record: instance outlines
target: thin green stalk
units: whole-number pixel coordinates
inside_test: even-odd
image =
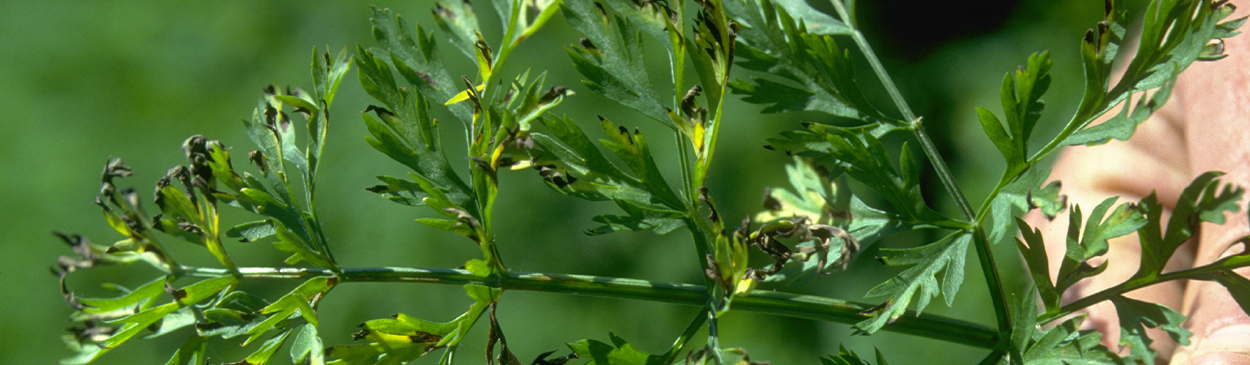
[[[314,189],[310,178],[308,197],[309,211],[313,227],[316,231],[318,238],[317,242],[333,269],[337,272],[340,268],[329,246],[318,216],[315,202],[315,198],[312,191]]]
[[[662,365],[671,365],[677,358],[685,348],[690,339],[701,329],[706,322],[708,317],[703,311],[699,311],[691,322],[679,337],[675,341],[673,345],[665,355],[665,360]]]
[[[722,115],[725,97],[724,97],[726,88],[722,84],[721,91],[722,96],[718,102],[712,125],[711,135],[704,147],[705,150],[703,155],[696,164],[696,169],[694,177],[694,181],[697,189],[704,185],[707,173],[710,169],[710,165],[715,151],[718,135],[722,120]]]
[[[696,248],[697,260],[701,269],[705,273],[709,268],[707,260],[711,244],[703,232],[709,232],[713,231],[706,221],[698,217],[698,211],[696,207],[691,207],[690,211],[685,219],[688,230],[691,232],[693,242]],[[711,279],[705,275],[701,274],[705,283],[709,288],[714,284]]]
[[[862,51],[871,67],[904,119],[910,122],[908,126],[920,144],[923,151],[933,166],[945,188],[952,196],[959,206],[966,219],[971,220],[975,217],[966,197],[958,186],[953,176],[925,131],[921,119],[917,117],[903,98],[900,92],[864,37],[858,30],[854,29],[851,35],[857,45]],[[850,15],[839,0],[831,0],[839,15],[848,25],[852,24]]]
[[[991,247],[984,230],[977,225],[974,229],[975,234],[974,241],[980,264],[990,290],[989,294],[994,306],[998,327],[1005,338],[1013,331],[1013,325],[1008,306],[1005,291],[999,274]]]
[[[992,203],[1002,190],[1014,180],[1023,174],[1023,173],[1013,176],[1009,175],[1009,171],[1004,171],[1004,174],[980,207],[978,209],[973,224],[979,226],[983,219],[984,220],[992,207]]]
[[[911,124],[911,129],[915,137],[918,141],[922,150],[933,166],[936,173],[946,189],[953,197],[966,219],[971,220],[975,219],[976,215],[974,214],[968,201],[956,183],[954,177],[924,129],[923,124],[920,118],[915,118]],[[886,75],[884,81],[890,81]],[[860,47],[867,47],[866,43]],[[904,108],[907,104],[902,104]]]
[[[929,160],[946,190],[954,199],[967,220],[972,221],[976,217],[953,176],[925,131],[920,118],[916,117],[864,37],[858,30],[853,28],[852,36],[904,119],[911,121],[909,127],[918,141],[923,152]],[[975,237],[975,244],[980,262],[994,306],[998,328],[1001,333],[1008,334],[1012,332],[1013,325],[1007,305],[1006,295],[998,269],[993,257],[992,251],[983,229],[978,225],[974,225]],[[841,18],[849,25],[853,23],[850,15],[840,0],[830,0]]]
[[[708,362],[714,364],[723,364],[723,361],[720,355],[720,350],[718,320],[717,311],[715,308],[709,305],[705,309],[709,318],[707,329],[708,340],[707,341],[706,349],[708,349],[707,355],[711,358]]]
[[[680,131],[674,131],[677,146],[679,161],[679,168],[681,171],[682,184],[681,197],[688,208],[694,205],[695,198],[697,195],[693,186],[693,178],[690,170],[689,153],[687,150],[689,143],[684,134]]]
[[[707,287],[699,285],[582,275],[536,273],[509,273],[505,275],[493,274],[486,277],[477,277],[467,270],[396,267],[364,267],[360,268],[343,268],[339,278],[340,284],[356,282],[414,282],[457,285],[474,284],[503,289],[548,292],[621,299],[633,299],[703,307],[707,306]],[[850,324],[858,323],[868,317],[859,314],[872,306],[824,297],[758,290],[733,297],[732,310],[773,314],[783,316]],[[978,324],[930,314],[917,315],[910,311],[885,330],[989,349],[999,341],[999,334],[994,330]],[[238,269],[242,278],[261,279],[305,279],[320,276],[335,276],[332,271],[320,268],[294,268],[242,267]],[[191,277],[219,277],[231,274],[225,269],[182,266],[183,275]]]
[[[1043,313],[1038,319],[1038,323],[1043,325],[1072,313],[1135,290],[1170,281],[1195,279],[1200,280],[1210,280],[1211,276],[1226,273],[1231,269],[1223,263],[1237,257],[1229,257],[1219,261],[1199,267],[1160,274],[1156,276],[1133,279],[1108,288],[1063,306],[1053,313]]]

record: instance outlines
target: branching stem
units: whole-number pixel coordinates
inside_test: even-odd
[[[621,299],[633,299],[703,307],[707,305],[707,288],[700,285],[581,275],[512,272],[502,276],[497,274],[485,277],[476,276],[466,270],[398,267],[364,267],[360,268],[344,268],[338,276],[340,284],[355,282],[415,282],[457,285],[474,284],[503,289],[561,293]],[[761,313],[848,324],[857,323],[867,318],[859,312],[869,309],[870,305],[824,297],[758,290],[734,297],[732,310]],[[930,314],[917,315],[910,311],[884,330],[914,335],[986,349],[993,348],[999,341],[999,333],[982,325]],[[334,276],[335,272],[320,268],[240,267],[239,272],[244,279],[305,279],[320,276]],[[182,266],[180,272],[189,277],[219,277],[231,274],[225,269]]]
[[[908,127],[918,141],[923,152],[933,167],[943,185],[959,207],[966,220],[974,221],[976,217],[968,201],[957,184],[952,174],[924,129],[920,119],[914,114],[866,40],[858,29],[852,28],[851,36],[854,40],[900,113],[905,120],[911,121]],[[974,242],[994,307],[999,331],[1004,334],[1012,333],[1012,321],[1007,305],[1006,295],[998,269],[994,260],[992,250],[983,229],[977,224],[971,228],[975,233]],[[851,15],[840,0],[830,0],[840,17],[848,25],[854,24]]]
[[[1043,325],[1064,317],[1072,313],[1138,289],[1174,280],[1209,280],[1216,275],[1228,275],[1231,271],[1228,261],[1237,261],[1231,266],[1235,267],[1247,265],[1246,258],[1238,256],[1230,256],[1210,264],[1194,268],[1170,272],[1133,279],[1105,289],[1092,295],[1087,296],[1061,307],[1055,312],[1044,313],[1039,316],[1038,323]]]

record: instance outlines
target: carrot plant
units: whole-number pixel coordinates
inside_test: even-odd
[[[238,360],[233,364],[268,364],[286,347],[292,362],[318,364],[401,364],[427,356],[451,365],[469,330],[487,331],[486,363],[519,364],[531,349],[510,348],[495,308],[507,304],[505,292],[519,290],[665,302],[703,308],[665,352],[646,353],[616,335],[567,343],[568,351],[539,354],[530,364],[756,364],[743,349],[721,348],[717,318],[731,311],[747,311],[849,324],[860,334],[893,331],[986,349],[985,363],[1154,363],[1145,327],[1160,328],[1186,344],[1185,317],[1167,307],[1126,298],[1126,292],[1169,280],[1214,280],[1224,285],[1244,308],[1250,308],[1250,281],[1231,270],[1250,265],[1250,254],[1240,254],[1189,270],[1164,272],[1163,264],[1202,222],[1224,223],[1224,213],[1238,210],[1242,189],[1221,184],[1215,171],[1198,177],[1181,195],[1167,221],[1155,195],[1127,204],[1110,198],[1083,214],[1081,207],[1068,207],[1044,162],[1062,147],[1124,140],[1167,100],[1178,74],[1194,62],[1223,58],[1223,38],[1234,36],[1244,19],[1227,19],[1234,9],[1220,0],[1106,0],[1105,14],[1079,42],[1085,72],[1084,95],[1069,122],[1040,149],[1028,145],[1042,112],[1053,63],[1047,52],[1035,53],[1003,78],[1000,107],[975,110],[986,134],[1007,163],[990,195],[977,205],[966,198],[926,132],[922,117],[913,114],[856,25],[853,1],[831,0],[835,14],[824,14],[801,0],[499,0],[491,3],[506,24],[500,44],[485,42],[469,1],[436,0],[436,33],[377,8],[371,22],[377,46],[313,55],[311,89],[268,87],[245,127],[257,149],[244,155],[221,142],[194,135],[182,144],[188,164],[174,167],[156,185],[151,215],[136,190],[116,185],[132,172],[119,158],[108,161],[96,202],[122,239],[111,245],[95,244],[78,235],[57,233],[75,254],[58,258],[56,269],[75,324],[66,340],[77,353],[64,364],[87,364],[142,335],[186,337],[167,364],[179,365]],[[407,176],[382,176],[368,190],[392,202],[437,213],[416,222],[460,235],[482,253],[457,268],[345,267],[336,260],[315,201],[322,156],[336,91],[354,67],[360,85],[375,101],[362,112],[370,146],[411,170]],[[619,213],[592,217],[591,235],[648,230],[661,234],[688,234],[703,281],[683,283],[511,270],[498,248],[510,239],[496,234],[496,222],[511,213],[494,214],[501,174],[528,175],[569,197],[615,204]],[[756,168],[784,170],[793,186],[768,189],[760,213],[747,217],[726,217],[716,209],[719,197],[706,187],[722,124],[753,122],[751,117],[723,113],[732,94],[771,113],[814,111],[828,116],[760,143],[794,156],[792,165]],[[363,282],[461,285],[474,304],[458,318],[423,318],[419,312],[365,321],[347,344],[326,343],[319,329],[319,303],[338,286]],[[545,25],[560,18],[585,38],[564,49],[586,87],[669,129],[672,136],[646,136],[617,122],[633,116],[603,115],[595,122],[559,116],[560,104],[577,100],[570,88],[545,85],[544,73],[503,74],[510,55]],[[786,292],[787,286],[860,263],[855,254],[895,232],[937,230],[942,239],[908,248],[880,250],[879,262],[907,269],[864,293],[864,302]],[[1059,298],[1074,284],[1105,269],[1087,262],[1107,252],[1107,240],[1138,231],[1142,249],[1141,270],[1125,283],[1064,304]],[[922,312],[939,295],[950,305],[963,282],[969,249],[975,250],[996,315],[993,327]],[[107,265],[149,266],[160,272],[147,283],[114,284],[117,297],[81,298],[65,287],[65,276]],[[992,249],[1019,232],[1014,246],[1027,264],[1035,286],[1015,301],[1007,298]],[[1101,301],[1113,302],[1121,322],[1121,349],[1100,346],[1101,333],[1079,329],[1084,315],[1070,315]],[[1039,232],[1019,218],[1034,208],[1049,216],[1070,210],[1066,253],[1048,253]],[[267,242],[290,257],[272,266],[243,268],[232,261],[229,248],[237,241]],[[917,163],[928,163],[959,210],[953,217],[931,208],[922,193]],[[220,265],[209,267],[183,265],[165,248],[180,241],[203,247]],[[245,359],[209,359],[208,339],[214,336],[257,347]],[[644,64],[643,42],[658,43],[672,70],[657,87]],[[265,298],[240,290],[240,283],[261,279],[299,283],[284,296]],[[647,140],[671,138],[678,146],[677,166],[658,166]],[[438,127],[464,127],[467,151],[445,151]],[[859,355],[843,350],[819,360],[826,364],[868,364]],[[478,67],[473,75],[452,75],[444,63],[468,61]],[[254,217],[252,222],[226,227],[218,217],[226,212]],[[1057,280],[1050,277],[1047,256],[1064,255]],[[909,142],[892,152],[880,140],[898,134]],[[431,114],[445,107],[455,120],[439,124]],[[1110,82],[1117,59],[1127,64],[1117,83]],[[1133,21],[1141,21],[1140,36],[1127,34]],[[735,77],[740,69],[758,71],[758,77]],[[668,181],[662,171],[673,169],[681,181]]]

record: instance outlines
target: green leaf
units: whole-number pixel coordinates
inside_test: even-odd
[[[804,30],[815,34],[830,35],[850,35],[855,31],[841,21],[810,6],[807,1],[799,0],[773,0],[780,8],[793,15],[795,19],[800,19],[807,25]]]
[[[1225,287],[1233,298],[1240,306],[1244,312],[1250,313],[1250,280],[1233,271],[1229,270],[1215,273],[1210,276],[1202,279],[1209,280],[1214,280]],[[1212,265],[1233,261],[1240,257],[1241,265],[1247,265],[1245,262],[1246,255],[1242,254],[1223,259]]]
[[[260,312],[271,303],[262,298],[244,292],[236,291],[226,295],[215,303],[213,307],[203,311],[204,321],[197,323],[196,328],[198,335],[205,338],[217,336],[224,338],[232,338],[247,334],[247,331],[259,324]]]
[[[627,19],[634,25],[660,43],[662,48],[667,49],[671,58],[673,53],[672,39],[667,28],[670,26],[670,8],[664,4],[651,2],[635,2],[631,0],[603,0],[615,13]]]
[[[982,220],[982,228],[987,232],[987,240],[992,243],[1000,242],[1013,232],[1011,223],[1019,214],[1040,206],[1045,207],[1047,216],[1052,217],[1060,210],[1064,209],[1066,202],[1066,197],[1058,195],[1058,183],[1054,182],[1043,189],[1043,183],[1047,180],[1051,169],[1036,165],[1030,167],[1014,180],[1007,183],[991,201],[989,210]]]
[[[1164,206],[1157,202],[1157,197],[1153,194],[1142,200],[1141,205],[1145,211],[1147,223],[1138,230],[1142,246],[1141,266],[1130,280],[1157,278],[1175,251],[1197,231],[1201,222],[1223,224],[1225,212],[1237,211],[1244,192],[1242,188],[1229,185],[1221,187],[1217,178],[1223,174],[1216,172],[1208,172],[1199,176],[1184,190],[1171,210],[1171,215],[1165,230],[1161,222],[1165,212]]]
[[[611,233],[624,230],[635,231],[652,230],[657,234],[665,234],[686,225],[684,213],[679,211],[650,209],[641,207],[629,201],[623,200],[616,200],[617,205],[629,215],[624,216],[612,215],[601,215],[593,217],[592,220],[605,225],[586,231],[591,235],[597,235]]]
[[[714,364],[737,365],[766,365],[770,362],[764,361],[752,361],[744,348],[730,348],[724,349],[704,347],[689,354],[685,361],[675,362],[679,365],[709,365]],[[648,361],[640,364],[653,364],[648,357]],[[636,362],[627,362],[624,364],[633,364]],[[611,363],[616,365],[616,362]]]
[[[290,352],[292,363],[298,364],[303,363],[306,358],[309,358],[311,364],[324,364],[324,351],[322,342],[318,334],[316,325],[308,323],[299,328],[299,332],[294,339],[290,348]]]
[[[435,5],[435,19],[439,27],[452,45],[456,47],[472,61],[476,61],[476,49],[474,45],[477,40],[476,34],[480,32],[477,19],[471,4],[467,1],[457,0],[438,0]]]
[[[340,50],[339,54],[332,60],[329,54],[329,49],[318,58],[314,47],[314,60],[312,64],[312,71],[317,99],[325,103],[323,110],[328,110],[333,102],[337,89],[350,67],[350,60],[347,53],[347,49]],[[321,123],[319,128],[310,128],[313,138],[318,146],[324,145],[325,131],[325,124]],[[320,152],[318,148],[318,157]]]
[[[164,277],[160,277],[132,291],[130,291],[119,297],[113,298],[75,298],[82,304],[88,306],[82,310],[87,313],[103,313],[127,309],[131,309],[137,306],[146,306],[160,295],[164,293],[164,285],[168,279]]]
[[[197,335],[193,334],[186,340],[172,356],[166,365],[201,365],[207,362],[207,344],[203,338]]]
[[[1186,346],[1190,344],[1189,337],[1192,333],[1183,327],[1186,317],[1162,304],[1145,302],[1121,296],[1110,298],[1116,309],[1121,329],[1120,346],[1129,346],[1131,355],[1127,360],[1134,361],[1138,363],[1153,364],[1158,353],[1149,347],[1152,341],[1147,335],[1145,327],[1163,329],[1179,346]]]
[[[295,128],[290,118],[284,110],[284,103],[278,94],[277,87],[273,86],[266,91],[265,99],[268,128],[277,138],[278,147],[281,151],[281,157],[305,175],[308,176],[309,168],[305,153],[295,141],[296,135]]]
[[[956,232],[936,242],[920,247],[905,249],[881,249],[881,261],[890,266],[914,265],[893,278],[873,288],[865,294],[865,298],[889,297],[883,308],[870,314],[871,318],[855,324],[856,331],[871,334],[903,315],[908,305],[914,297],[918,297],[916,313],[921,313],[931,299],[941,293],[945,298],[948,306],[952,304],[956,293],[964,280],[964,268],[967,249],[972,239],[972,234],[965,232]],[[940,287],[936,276],[941,270],[945,273]]]
[[[831,103],[825,99],[816,98],[814,92],[780,83],[767,79],[752,77],[750,82],[740,79],[736,79],[729,84],[732,94],[744,95],[743,101],[750,103],[767,105],[761,113],[777,113],[808,110],[821,111],[832,114],[836,113],[840,110],[827,106]]]
[[[1127,104],[1122,108],[1120,113],[1100,124],[1079,130],[1063,141],[1067,145],[1096,145],[1108,142],[1113,139],[1124,141],[1133,135],[1137,127],[1144,122],[1168,100],[1175,83],[1174,79],[1166,82],[1151,94],[1147,99],[1144,94],[1140,96],[1136,105],[1130,108]]]
[[[382,49],[370,50],[369,54],[378,55],[375,62],[384,62],[389,60],[397,71],[415,88],[417,93],[427,98],[441,101],[450,99],[459,92],[458,84],[446,70],[432,35],[425,32],[419,24],[416,25],[415,40],[409,33],[402,18],[395,14],[389,9],[379,9],[375,7],[371,19],[374,37]],[[467,127],[473,122],[472,109],[467,103],[449,105],[451,112],[464,122]],[[363,71],[364,64],[358,60],[359,71]],[[364,57],[365,52],[360,51],[358,57]],[[471,50],[469,58],[476,59]],[[383,69],[387,67],[370,66],[374,68]],[[390,78],[388,71],[385,77]]]
[[[197,303],[204,300],[225,288],[237,284],[237,278],[232,276],[227,276],[210,279],[207,279],[174,291],[172,295],[175,299],[175,303],[185,306]]]
[[[831,355],[827,358],[820,358],[823,365],[872,365],[872,363],[862,358],[852,351],[846,349],[843,345],[839,345],[839,353],[836,355]],[[876,349],[876,355],[877,365],[888,365],[879,349]]]
[[[235,201],[247,210],[272,218],[276,222],[289,229],[304,242],[314,242],[303,211],[298,207],[276,199],[268,193],[262,190],[250,188],[243,188]]]
[[[550,135],[535,132],[534,137],[538,151],[535,164],[536,168],[548,163],[559,163],[561,167],[581,176],[593,176],[599,179],[598,185],[642,186],[641,181],[627,174],[610,161],[586,135],[575,122],[568,118],[546,117],[540,120]],[[604,194],[580,196],[585,199],[596,200],[605,200],[612,195]],[[576,183],[566,179],[556,185],[570,185]],[[597,190],[610,191],[607,189],[595,189],[587,192],[593,192]],[[549,183],[554,183],[551,178],[546,177]],[[564,186],[558,186],[556,190],[561,190]]]
[[[1108,211],[1119,198],[1110,196],[1093,209],[1082,231],[1083,214],[1079,206],[1073,206],[1070,210],[1065,253],[1055,282],[1051,283],[1048,253],[1039,230],[1032,228],[1021,219],[1016,218],[1017,225],[1021,230],[1022,240],[1017,239],[1017,245],[1029,267],[1047,313],[1058,313],[1062,294],[1069,288],[1080,280],[1100,274],[1106,267],[1106,262],[1096,267],[1087,264],[1088,260],[1105,254],[1108,249],[1107,240],[1123,236],[1138,230],[1148,224],[1143,207],[1132,203],[1121,204],[1108,215]]]
[[[687,33],[685,47],[694,68],[702,83],[710,115],[719,116],[719,108],[722,103],[723,94],[729,81],[729,74],[733,63],[736,33],[737,25],[732,23],[725,12],[722,1],[704,1],[699,3],[701,7],[695,18],[693,33]],[[709,122],[718,123],[720,118],[712,118]],[[716,130],[715,126],[708,126],[707,130]]]
[[[786,166],[786,171],[794,191],[775,188],[770,188],[765,199],[766,210],[755,215],[753,219],[760,222],[768,222],[800,216],[806,217],[812,222],[822,224],[830,224],[845,230],[860,243],[866,245],[887,234],[905,229],[911,226],[902,222],[904,218],[899,215],[878,210],[868,206],[860,199],[853,195],[845,179],[840,176],[836,182],[831,182],[829,176],[825,176],[815,170],[812,164],[795,156],[794,163]]]
[[[1010,347],[1007,352],[1010,356],[1010,363],[1015,364],[1024,364],[1026,359],[1024,354],[1037,327],[1036,324],[1037,315],[1035,298],[1033,295],[1034,289],[1031,287],[1018,296],[1018,298],[1011,308],[1013,321],[1013,327],[1010,339]]]
[[[1106,253],[1108,249],[1107,240],[1129,234],[1146,225],[1147,221],[1143,215],[1143,211],[1138,205],[1130,203],[1121,204],[1108,215],[1107,212],[1119,197],[1109,197],[1093,209],[1082,233],[1081,226],[1082,214],[1079,206],[1073,206],[1070,211],[1070,219],[1067,235],[1067,249],[1056,280],[1057,293],[1062,293],[1081,279],[1096,275],[1105,269],[1105,263],[1096,267],[1090,266],[1087,261]]]
[[[670,188],[657,166],[646,141],[640,132],[636,130],[631,134],[625,127],[618,127],[605,118],[600,117],[600,123],[607,138],[599,140],[602,145],[623,161],[638,178],[641,183],[639,187],[649,191],[658,202],[638,202],[649,205],[659,203],[671,208],[678,209],[684,206],[682,202]]]
[[[793,163],[786,165],[785,169],[794,192],[785,189],[771,188],[767,190],[765,205],[767,210],[756,215],[753,220],[764,222],[799,216],[808,218],[811,222],[828,223],[834,215],[842,215],[846,213],[834,211],[845,207],[847,202],[839,200],[848,196],[849,191],[846,186],[842,186],[830,182],[829,177],[817,172],[812,163],[799,157],[794,157]]]
[[[611,344],[589,339],[567,344],[568,348],[574,352],[581,358],[590,359],[585,365],[662,365],[665,360],[665,356],[648,354],[637,349],[615,334],[609,333]]]
[[[1061,183],[1058,181],[1053,181],[1042,188],[1028,191],[1027,199],[1030,210],[1035,209],[1040,209],[1044,216],[1052,220],[1058,213],[1067,208],[1067,197],[1060,194]]]
[[[163,215],[175,218],[180,218],[195,223],[203,222],[203,218],[198,206],[192,202],[191,198],[187,194],[164,181],[164,184],[158,184],[159,189],[156,193],[155,201],[161,210]]]
[[[547,75],[544,71],[535,81],[529,84],[520,92],[521,96],[520,104],[508,112],[511,118],[503,124],[504,127],[517,128],[522,132],[529,132],[531,123],[553,108],[561,103],[566,96],[570,96],[574,94],[571,90],[563,87],[553,87],[545,91],[542,90]],[[516,101],[515,95],[511,100]]]
[[[334,266],[325,255],[319,252],[312,246],[283,225],[275,220],[270,222],[270,226],[274,229],[277,239],[273,244],[276,249],[293,254],[284,261],[288,264],[293,265],[301,261],[305,261],[313,265],[324,268],[330,268]]]
[[[429,113],[428,99],[420,94],[414,94],[396,85],[386,64],[371,52],[366,52],[362,49],[358,55],[358,72],[362,83],[372,96],[385,104],[387,108],[371,107],[366,111],[373,111],[378,119],[362,114],[371,137],[367,139],[371,146],[412,169],[419,184],[422,180],[441,192],[437,194],[428,190],[424,190],[427,195],[447,196],[448,204],[452,204],[479,217],[471,190],[455,173],[441,150],[437,125]]]
[[[642,135],[636,132],[632,134],[623,127],[617,127],[606,119],[601,119],[601,125],[608,138],[599,141],[610,151],[622,160],[637,177],[627,174],[607,159],[573,121],[567,118],[544,117],[540,119],[550,134],[534,133],[535,150],[530,152],[534,157],[532,163],[550,187],[562,193],[589,200],[613,200],[626,212],[626,216],[602,215],[593,219],[606,225],[589,231],[598,234],[624,230],[655,229],[657,233],[665,233],[681,226],[685,203],[671,190],[661,174]]]
[[[268,220],[257,221],[240,224],[233,227],[226,232],[226,237],[237,238],[244,242],[255,242],[267,238],[276,234],[276,229],[272,223]]]
[[[419,218],[414,221],[430,227],[455,233],[477,241],[477,233],[472,225],[466,224],[458,220],[454,220],[434,218]]]
[[[1082,56],[1086,77],[1085,93],[1077,113],[1057,139],[1059,145],[1096,144],[1113,139],[1127,139],[1139,123],[1144,120],[1165,101],[1178,74],[1195,61],[1202,59],[1218,59],[1206,46],[1211,43],[1232,35],[1243,19],[1221,22],[1232,14],[1232,8],[1223,3],[1217,7],[1208,2],[1198,1],[1164,0],[1143,2],[1117,0],[1110,3],[1104,20],[1099,27],[1088,31],[1082,42]],[[1127,24],[1144,15],[1145,19],[1136,52],[1127,66],[1119,82],[1109,88],[1113,64],[1127,36]],[[1131,98],[1134,94],[1140,94],[1138,106],[1130,112],[1128,106],[1105,127],[1092,127],[1083,132],[1093,120]],[[1142,102],[1145,92],[1159,88],[1149,102]]]
[[[811,163],[796,156],[793,163],[785,167],[794,191],[777,188],[767,189],[764,205],[765,210],[753,216],[753,221],[764,223],[790,221],[796,217],[804,217],[811,223],[831,225],[848,232],[861,250],[881,236],[912,227],[902,222],[903,218],[898,215],[877,210],[866,205],[857,197],[852,195],[845,178],[841,177],[835,182],[830,182],[829,177],[817,171]],[[828,270],[837,266],[820,267],[817,260],[811,260],[809,255],[799,252],[793,252],[791,261],[781,271],[767,276],[764,281],[784,281],[792,285],[800,284],[818,275],[822,269]],[[844,243],[840,238],[832,242],[827,252],[840,252]],[[815,247],[815,240],[797,244],[796,249]]]
[[[268,364],[270,360],[276,352],[286,340],[292,331],[287,331],[266,341],[254,352],[245,358],[240,364],[249,365],[261,365]]]
[[[158,322],[166,316],[175,312],[184,307],[200,302],[227,287],[237,283],[237,279],[231,276],[204,280],[180,289],[173,291],[174,301],[167,304],[146,309],[126,317],[107,322],[111,324],[118,324],[122,325],[113,335],[101,343],[100,351],[92,353],[85,362],[93,361],[110,350],[119,346],[134,336]]]
[[[843,23],[813,9],[804,2],[791,0],[750,2],[735,0],[726,2],[727,9],[742,26],[739,31],[739,66],[777,76],[789,81],[784,83],[754,77],[749,81],[738,79],[729,84],[732,93],[745,95],[743,101],[769,105],[762,112],[769,113],[809,110],[818,111],[841,117],[864,120],[883,117],[867,100],[857,84],[849,51],[837,45],[831,34],[851,34],[852,30]]]
[[[257,146],[265,166],[261,171],[264,176],[271,179],[271,183],[278,182],[285,174],[285,163],[283,157],[283,152],[276,126],[280,117],[279,109],[275,108],[267,98],[262,98],[250,119],[244,119],[243,122],[250,138]],[[265,90],[267,94],[277,93],[272,85]]]
[[[1053,64],[1048,51],[1034,54],[1028,58],[1027,65],[1018,68],[1014,74],[1008,73],[1004,78],[1000,93],[1001,102],[1005,115],[1008,129],[1004,130],[999,120],[990,112],[981,108],[977,109],[978,116],[986,133],[1004,156],[1008,164],[1006,176],[1015,176],[1028,168],[1027,156],[1029,152],[1028,143],[1032,132],[1044,108],[1044,103],[1039,99],[1048,89],[1052,79],[1048,73]]]
[[[306,322],[315,326],[318,322],[315,310],[310,306],[309,301],[321,296],[337,283],[338,279],[329,277],[316,277],[310,279],[276,301],[263,308],[259,314],[270,315],[264,320],[247,330],[249,338],[244,341],[244,346],[259,338],[275,327],[284,320],[295,317],[297,310],[299,317],[303,318]]]
[[[1032,326],[1024,329],[1032,332],[1032,339],[1027,351],[1024,355],[1024,363],[1028,364],[1063,365],[1075,364],[1090,365],[1100,364],[1113,365],[1124,365],[1124,361],[1114,353],[1101,344],[1103,334],[1093,329],[1081,329],[1081,324],[1086,318],[1087,314],[1080,314],[1049,329],[1044,330],[1040,327]]]
[[[914,161],[909,148],[904,143],[900,155],[901,171],[896,172],[882,143],[875,137],[865,131],[853,131],[833,129],[827,139],[832,146],[829,152],[846,174],[874,189],[904,217],[909,224],[958,225],[927,206],[922,195]]]
[[[580,44],[568,46],[566,50],[576,69],[586,78],[583,82],[593,91],[632,109],[671,128],[677,129],[668,115],[667,109],[654,93],[643,59],[641,33],[630,20],[615,14],[609,14],[605,8],[591,0],[566,0],[562,6],[563,13],[570,26],[586,37]]]
[[[423,191],[419,184],[413,181],[396,178],[388,176],[377,176],[376,178],[386,184],[384,185],[376,185],[365,190],[376,193],[389,200],[400,204],[412,206],[424,206],[424,199],[430,195]]]
[[[307,189],[306,193],[310,200],[315,187],[315,181],[325,142],[330,117],[329,112],[339,85],[351,66],[346,47],[334,59],[330,58],[329,49],[318,58],[317,49],[313,49],[313,61],[311,66],[314,83],[315,99],[316,104],[311,107],[306,105],[302,106],[307,120],[307,130],[309,137],[305,154],[308,166],[305,182]],[[297,90],[297,93],[303,95],[302,91]]]
[[[491,273],[491,268],[487,262],[483,260],[477,259],[471,259],[465,263],[464,268],[469,271],[473,274],[480,277],[488,277]]]
[[[476,301],[468,311],[450,322],[442,323],[429,322],[403,314],[395,314],[393,319],[378,319],[369,321],[361,325],[361,331],[352,335],[355,340],[367,339],[369,344],[343,345],[333,346],[327,349],[326,355],[338,359],[327,364],[398,364],[414,360],[427,354],[435,349],[444,347],[455,348],[469,329],[485,311],[490,303],[497,301],[500,290],[477,285],[465,285],[466,293]]]
[[[166,335],[173,332],[192,325],[196,323],[197,319],[197,314],[192,307],[183,307],[174,312],[164,316],[157,325],[155,324],[154,332],[142,338],[146,339],[150,339]]]
[[[1022,219],[1016,218],[1017,225],[1020,229],[1022,239],[1016,239],[1017,246],[1027,264],[1033,280],[1042,302],[1047,312],[1058,311],[1062,292],[1057,288],[1050,277],[1049,258],[1040,230],[1032,228]]]
[[[856,133],[868,133],[879,140],[889,133],[899,131],[905,131],[906,129],[894,124],[876,123],[852,127],[840,127],[818,123],[805,123],[806,131],[800,130],[794,130],[784,131],[780,133],[783,138],[769,138],[765,148],[771,150],[780,149],[789,155],[797,155],[807,157],[818,157],[826,155],[828,150],[833,148],[828,139],[828,134],[833,134],[835,129],[842,129]]]

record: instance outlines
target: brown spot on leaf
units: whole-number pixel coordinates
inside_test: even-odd
[[[258,150],[256,150],[249,153],[249,161],[256,165],[259,170],[263,173],[267,173],[267,168],[263,153]]]
[[[442,336],[426,332],[418,332],[414,335],[409,336],[410,340],[415,343],[436,343],[442,339]]]
[[[185,290],[181,289],[174,289],[169,283],[169,281],[167,277],[164,283],[165,291],[173,297],[177,301],[181,301],[187,295]]]
[[[431,87],[437,89],[440,87],[435,81],[429,74],[414,70],[414,73]]]
[[[540,99],[540,103],[545,104],[549,103],[560,97],[566,96],[572,93],[568,88],[560,86],[552,86]]]
[[[579,43],[581,47],[587,50],[599,51],[598,47],[597,47],[587,38],[580,38]]]

